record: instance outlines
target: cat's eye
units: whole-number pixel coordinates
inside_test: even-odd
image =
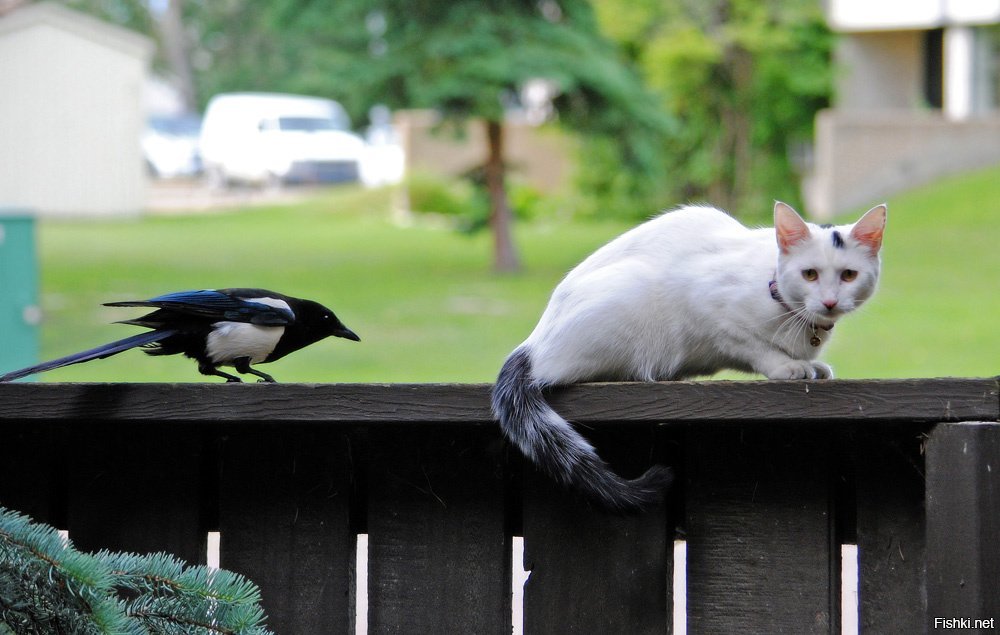
[[[807,269],[802,271],[802,275],[805,280],[811,282],[815,281],[819,278],[818,272],[814,269]]]
[[[851,282],[857,278],[858,272],[854,270],[846,269],[841,272],[841,280],[845,282]]]

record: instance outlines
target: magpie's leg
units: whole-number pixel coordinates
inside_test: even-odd
[[[275,379],[270,375],[251,367],[249,358],[245,357],[234,360],[234,366],[239,373],[246,374],[251,374],[261,378],[261,382],[272,383],[277,383]]]
[[[228,383],[242,383],[242,380],[238,377],[221,371],[216,367],[210,363],[206,362],[199,362],[198,370],[201,374],[211,376],[217,376],[225,378]]]

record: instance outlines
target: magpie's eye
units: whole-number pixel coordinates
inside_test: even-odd
[[[811,282],[818,280],[818,272],[814,269],[807,269],[802,271],[802,275],[805,280]]]
[[[846,269],[841,272],[841,280],[845,282],[851,282],[857,278],[858,272],[854,270]]]

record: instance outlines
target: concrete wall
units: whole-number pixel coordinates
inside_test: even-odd
[[[824,219],[841,212],[874,205],[899,192],[944,176],[1000,163],[1000,114],[957,122],[946,120],[943,115],[908,111],[853,112],[826,110],[817,117],[815,171],[805,185],[806,204],[815,217]]]
[[[475,120],[468,122],[462,134],[447,128],[436,131],[438,119],[432,111],[397,111],[394,120],[405,154],[406,169],[410,172],[429,172],[449,176],[458,175],[483,164],[487,153],[484,124]],[[531,126],[524,123],[508,122],[505,126],[506,159],[511,173],[544,192],[552,192],[568,185],[573,167],[572,156],[572,139],[557,129]]]
[[[876,204],[894,194],[950,174],[1000,164],[1000,120],[993,69],[1000,63],[992,46],[990,30],[1000,17],[1000,0],[919,0],[903,3],[886,0],[828,0],[827,15],[832,28],[840,32],[836,52],[837,71],[834,108],[817,116],[812,172],[803,181],[804,197],[813,216],[824,219],[847,211]],[[944,27],[940,73],[927,69],[927,29]],[[941,82],[942,109],[931,108],[926,102],[925,81]]]
[[[923,106],[923,43],[924,31],[893,31],[889,32],[843,34],[839,37],[835,55],[837,70],[836,104],[838,108],[847,111],[882,109],[917,108]]]
[[[90,215],[134,213],[142,209],[146,201],[146,180],[139,142],[143,124],[142,91],[152,47],[144,39],[54,5],[28,5],[0,19],[0,205],[27,207],[44,214],[77,214]]]

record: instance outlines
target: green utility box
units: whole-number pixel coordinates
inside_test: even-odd
[[[28,210],[0,208],[0,374],[36,363],[39,358],[38,330],[41,317],[38,301],[38,271],[35,242],[35,218]]]

